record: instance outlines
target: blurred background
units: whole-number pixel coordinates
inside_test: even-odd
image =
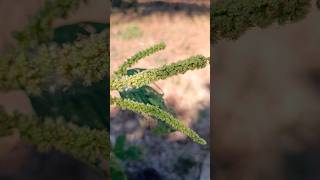
[[[305,18],[293,24],[275,25],[264,28],[253,28],[242,34],[240,38],[234,41],[221,41],[216,45],[212,47],[212,57],[214,57],[212,87],[211,91],[213,96],[212,123],[213,161],[212,172],[214,179],[219,180],[271,180],[320,180],[320,121],[319,117],[320,107],[320,48],[319,44],[320,40],[320,13],[315,1],[311,1],[311,5]]]
[[[156,1],[148,0],[126,1],[114,0],[110,21],[110,57],[111,73],[115,71],[125,60],[139,51],[161,42],[167,43],[166,49],[140,61],[134,68],[153,68],[188,58],[188,57],[199,54],[210,57],[210,0],[200,0],[167,0]],[[125,141],[126,153],[115,153],[119,158],[125,172],[129,179],[149,179],[184,180],[209,179],[209,145],[203,146],[196,144],[178,132],[156,132],[154,128],[150,128],[154,122],[129,111],[124,111],[117,108],[111,108],[111,132],[110,137],[116,152],[119,143]],[[166,105],[175,116],[208,140],[210,131],[209,111],[210,105],[210,66],[204,69],[193,71],[158,82],[151,86],[162,95]]]
[[[106,120],[108,114],[105,110],[107,106],[105,90],[106,81],[100,81],[88,87],[78,86],[74,86],[70,87],[69,91],[61,91],[54,93],[45,92],[40,96],[34,96],[22,90],[0,91],[0,105],[8,112],[12,112],[16,111],[28,115],[35,114],[40,117],[49,117],[53,118],[62,117],[68,121],[83,126],[88,126],[92,128],[104,128],[108,122]],[[0,137],[0,179],[3,180],[52,179],[88,179],[92,180],[97,179],[104,179],[98,171],[87,164],[75,159],[69,155],[53,150],[46,153],[39,153],[35,147],[31,145],[21,141],[17,133],[11,136]],[[81,2],[78,9],[70,13],[66,19],[57,19],[53,22],[54,32],[54,36],[52,42],[60,45],[66,43],[72,43],[93,33],[98,33],[107,29],[108,15],[109,11],[108,4],[105,0],[89,0],[85,3]],[[16,40],[12,37],[13,32],[21,31],[43,6],[46,0],[0,0],[0,57],[11,49],[16,47]]]

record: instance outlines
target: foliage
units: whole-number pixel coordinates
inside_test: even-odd
[[[139,88],[133,89],[125,90],[119,93],[122,98],[129,99],[134,101],[152,105],[156,106],[161,109],[165,111],[172,111],[166,105],[163,98],[163,94],[158,93],[156,90],[149,86],[144,86]],[[155,125],[151,130],[154,134],[161,135],[163,135],[169,133],[173,131],[171,127],[161,121],[153,121],[158,123],[153,125]],[[147,69],[135,68],[134,69],[130,69],[127,71],[127,75],[130,76],[146,70]],[[145,117],[146,120],[149,117]]]
[[[139,160],[141,157],[141,151],[139,147],[135,146],[131,146],[127,147],[125,146],[126,142],[126,137],[125,135],[122,135],[118,136],[110,154],[110,163],[111,179],[116,180],[125,180],[127,179],[121,160],[127,160],[132,161]]]
[[[122,165],[119,159],[112,153],[110,153],[110,179],[115,180],[127,180],[127,177],[125,173]]]
[[[98,33],[98,34],[108,29],[108,25],[104,23],[99,23],[95,22],[85,21],[86,22],[82,22],[71,24],[65,25],[58,27],[53,30],[54,32],[52,39],[53,42],[55,42],[61,46],[62,44],[69,43],[73,43],[80,39],[84,39],[89,37],[90,35]]]
[[[23,89],[29,94],[37,114],[31,116],[19,114],[10,115],[0,110],[0,126],[2,135],[8,135],[14,130],[18,130],[21,138],[26,141],[37,145],[40,150],[45,151],[54,148],[98,167],[102,161],[109,159],[109,136],[106,128],[100,125],[80,122],[70,123],[73,112],[71,110],[73,105],[68,102],[80,97],[73,94],[85,92],[79,89],[79,85],[88,86],[100,82],[108,76],[109,63],[108,40],[108,32],[102,30],[95,34],[89,34],[82,30],[77,33],[88,36],[79,41],[75,39],[79,36],[72,36],[74,30],[70,30],[72,34],[64,34],[66,28],[73,29],[79,29],[79,25],[70,25],[66,27],[54,29],[51,26],[53,19],[65,17],[69,11],[77,8],[80,0],[71,1],[47,0],[37,16],[32,19],[24,30],[15,34],[18,42],[18,47],[0,57],[0,90],[5,91]],[[138,73],[127,81],[134,89],[144,88],[150,90],[147,85],[157,80],[162,79],[194,69],[201,68],[208,62],[208,58],[197,56],[184,61],[157,69],[145,71],[151,78],[139,84],[143,77],[138,78],[144,73]],[[184,132],[198,142],[203,144],[206,142],[190,129],[185,127],[172,116],[160,108],[159,102],[154,101],[147,106],[143,103],[137,104],[146,110],[150,110],[149,115],[163,119],[171,125]],[[119,82],[123,84],[123,78],[130,67],[142,58],[164,48],[164,43],[134,55],[118,73],[117,81],[112,83],[111,88]],[[111,156],[111,168],[116,165],[117,158],[133,158],[138,156],[139,152],[135,147],[124,148],[121,144],[119,139],[114,153],[116,157]],[[117,99],[111,102],[121,105],[129,99]],[[65,107],[57,111],[51,111],[49,107],[60,107],[64,101]],[[117,89],[124,93],[120,85]],[[86,121],[94,121],[93,117]],[[130,81],[138,83],[131,85]],[[42,106],[44,102],[48,106]],[[59,120],[61,116],[65,120]],[[57,35],[61,37],[65,38],[57,38]],[[75,92],[75,88],[80,90]],[[121,107],[126,107],[124,103]]]
[[[176,160],[178,161],[174,163],[174,167],[179,175],[181,176],[185,176],[184,175],[189,173],[189,172],[192,168],[193,167],[197,164],[194,158],[190,156],[181,156]]]
[[[109,79],[105,78],[104,80],[96,82],[89,86],[85,86],[80,84],[71,86],[68,90],[63,91],[49,92],[47,91],[43,92],[41,96],[35,96],[29,95],[33,108],[38,116],[43,117],[50,117],[55,118],[64,117],[68,121],[80,126],[88,126],[89,128],[104,129],[107,127],[109,130],[109,122],[106,120],[110,113],[105,110],[109,103],[106,100],[106,93],[107,89],[106,85]]]
[[[155,106],[147,104],[141,103],[126,99],[123,99],[114,97],[112,98],[111,99],[111,104],[113,104],[121,108],[130,110],[143,114],[150,116],[155,117],[165,122],[171,126],[171,127],[180,131],[191,138],[191,139],[200,144],[206,144],[206,141],[199,136],[199,135],[189,128],[185,127],[180,121],[176,119],[170,114],[166,112]]]
[[[145,57],[146,57],[159,51],[164,49],[165,48],[165,44],[163,43],[161,43],[157,45],[146,49],[142,51],[140,51],[133,56],[129,58],[126,62],[121,65],[118,70],[114,73],[118,78],[122,76],[127,74],[127,69],[129,68]]]
[[[137,160],[140,158],[141,152],[139,148],[135,146],[130,146],[127,148],[125,147],[126,141],[126,137],[125,135],[121,135],[119,136],[118,136],[112,151],[115,155],[118,158],[122,160],[126,159],[127,160]]]
[[[29,22],[27,26],[23,31],[19,32],[15,32],[14,34],[20,46],[27,47],[33,47],[38,45],[44,43],[48,42],[51,38],[53,34],[52,24],[55,19],[60,18],[64,18],[68,15],[71,10],[76,10],[81,2],[85,2],[87,0],[46,0],[43,6],[33,18]]]
[[[143,32],[137,25],[133,24],[129,24],[124,30],[120,31],[119,30],[118,36],[123,39],[126,40],[128,40],[141,37],[143,34]]]
[[[108,159],[109,155],[109,136],[106,130],[100,130],[90,129],[87,127],[79,127],[70,123],[66,123],[61,119],[54,120],[50,119],[40,120],[36,115],[32,116],[15,113],[11,115],[4,112],[4,110],[0,110],[0,131],[2,136],[11,134],[14,129],[18,129],[21,139],[36,145],[40,151],[47,151],[51,148],[54,148],[58,150],[72,155],[80,160],[85,161],[94,165],[100,163],[102,159]]]
[[[209,60],[209,59],[203,56],[199,55],[198,56],[194,56],[184,60],[157,68],[152,69],[141,72],[132,76],[124,76],[121,78],[111,79],[110,84],[110,90],[114,90],[121,91],[123,90],[139,88],[152,83],[159,80],[163,80],[171,76],[174,76],[179,74],[183,74],[190,70],[193,70],[203,68],[208,64]]]
[[[190,70],[200,69],[204,67],[209,64],[209,58],[199,55],[188,58],[184,60],[157,68],[141,71],[130,76],[125,73],[129,68],[135,64],[141,59],[156,52],[165,48],[165,43],[159,43],[149,48],[139,52],[127,60],[114,74],[110,81],[110,91],[118,91],[121,95],[121,93],[134,90],[140,88],[144,87],[156,81],[166,79],[172,76],[185,73]],[[132,110],[133,111],[145,115],[150,116],[163,121],[171,127],[182,132],[196,142],[200,144],[206,144],[206,141],[199,136],[199,135],[189,128],[185,127],[182,122],[173,117],[172,115],[167,112],[163,110],[158,106],[150,103],[145,103],[126,98],[110,97],[110,103],[124,109]]]
[[[212,4],[211,9],[211,15],[212,19],[211,24],[211,42],[215,43],[222,39],[231,39],[231,40],[239,38],[244,32],[251,28],[255,27],[259,27],[263,28],[276,22],[281,25],[283,24],[296,22],[304,18],[309,11],[310,5],[311,0],[243,0],[224,0],[222,1],[218,1]]]
[[[97,122],[97,116],[90,116],[89,107],[86,114],[79,115],[77,120],[72,123],[75,113],[82,111],[79,104],[95,100],[94,103],[103,101],[104,111],[107,104],[107,99],[97,99],[97,93],[103,91],[103,98],[105,98],[108,70],[108,63],[109,55],[107,39],[108,39],[107,25],[88,22],[59,27],[55,29],[51,26],[54,19],[66,17],[71,10],[75,10],[83,0],[46,0],[42,8],[36,16],[30,19],[29,23],[23,31],[14,34],[18,42],[18,46],[0,57],[0,91],[6,91],[22,89],[27,92],[36,111],[34,115],[24,115],[17,113],[9,114],[0,108],[0,136],[8,135],[17,130],[22,140],[36,145],[42,151],[46,151],[52,148],[71,155],[80,160],[104,169],[103,162],[109,159],[109,134],[106,127],[107,112],[98,112],[99,116],[104,115],[103,121]],[[95,32],[88,32],[83,25],[95,27]],[[82,39],[78,40],[80,34]],[[85,104],[91,107],[92,104]]]
[[[78,81],[86,85],[102,80],[107,75],[108,63],[105,62],[108,58],[108,49],[106,41],[107,37],[106,31],[99,34],[93,34],[90,37],[72,44],[65,44],[61,47],[54,45],[43,45],[30,52],[27,52],[20,49],[16,49],[0,58],[0,88],[3,90],[20,89],[24,89],[29,93],[39,95],[41,92],[50,88],[56,89],[71,86],[73,81]]]
[[[98,167],[100,162],[109,158],[110,146],[108,132],[104,124],[96,123],[94,117],[80,115],[83,119],[70,124],[72,109],[76,109],[70,101],[79,98],[79,93],[92,100],[85,88],[99,83],[105,84],[104,79],[108,78],[109,63],[108,32],[101,27],[94,34],[86,32],[84,28],[80,29],[78,24],[56,29],[52,28],[52,24],[55,19],[64,18],[72,11],[77,9],[80,3],[87,0],[46,0],[41,10],[29,22],[23,31],[14,33],[18,43],[18,47],[0,57],[0,91],[7,91],[17,89],[23,89],[29,94],[34,105],[40,102],[38,106],[44,109],[31,116],[16,113],[9,115],[0,108],[0,136],[10,135],[16,129],[23,140],[37,145],[40,151],[45,151],[54,148]],[[181,122],[168,112],[161,95],[152,89],[149,85],[155,82],[192,70],[203,68],[209,64],[209,58],[200,55],[191,57],[181,61],[158,68],[143,70],[129,69],[140,60],[165,48],[165,44],[161,43],[139,52],[127,60],[112,77],[109,85],[110,91],[118,91],[121,97],[111,97],[111,104],[126,109],[150,116],[165,123],[171,127],[184,133],[198,143],[203,144],[207,143],[196,132],[184,126]],[[293,23],[305,17],[310,7],[310,0],[225,0],[213,3],[211,10],[211,42],[215,43],[222,39],[237,39],[247,30],[257,26],[262,28],[276,22],[280,24]],[[110,156],[111,177],[120,177],[126,179],[118,159],[136,159],[139,155],[139,150],[135,147],[125,147],[125,138],[120,136]],[[141,36],[141,32],[136,27],[132,26],[127,29],[126,38]],[[40,105],[46,102],[56,107],[62,107],[61,104],[66,104],[58,112],[50,111],[48,107]],[[113,1],[113,6],[121,6],[122,1]],[[87,37],[76,42],[79,34],[83,34]],[[39,94],[48,99],[39,101]],[[71,33],[64,34],[67,27]],[[51,100],[54,96],[59,96],[55,101]],[[66,118],[61,121],[60,116]],[[84,123],[85,119],[91,123]],[[85,23],[97,26],[97,24]],[[79,30],[75,34],[74,29]],[[48,116],[53,118],[44,118]]]

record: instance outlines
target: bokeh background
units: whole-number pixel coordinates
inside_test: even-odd
[[[52,179],[87,179],[94,180],[103,179],[100,172],[98,172],[89,165],[74,159],[70,156],[56,151],[51,151],[47,153],[39,153],[34,146],[25,143],[21,141],[17,133],[10,136],[0,137],[0,179],[3,180]],[[82,114],[88,114],[85,121],[90,123],[95,120],[106,123],[106,113],[100,113],[105,111],[107,104],[105,101],[105,86],[106,82],[98,82],[95,87],[97,91],[93,91],[89,88],[82,95],[76,92],[80,89],[83,90],[83,87],[72,87],[73,91],[70,99],[70,94],[63,92],[53,95],[33,97],[22,90],[0,91],[0,105],[8,112],[16,111],[21,113],[30,115],[34,113],[40,116],[45,116],[54,117],[55,115],[48,112],[53,109],[63,109],[71,115],[78,116]],[[20,31],[24,29],[28,22],[38,11],[43,5],[46,0],[0,0],[0,54],[2,55],[12,48],[16,48],[16,42],[12,35],[13,32]],[[81,23],[86,22],[93,22],[102,29],[107,29],[108,15],[111,4],[104,0],[90,0],[85,3],[81,3],[79,8],[71,13],[66,19],[58,19],[53,22],[53,27],[63,27],[60,32],[61,33],[58,39],[62,40],[65,38],[69,40],[74,36],[78,36],[79,29],[83,28],[95,32],[94,27],[90,27]],[[60,110],[57,115],[65,117],[66,114],[62,114]],[[75,25],[70,28],[64,28],[68,25]],[[98,99],[93,101],[92,94]],[[91,100],[94,104],[98,106],[89,105]],[[83,105],[84,103],[86,108],[78,108]],[[96,94],[100,91],[103,94]],[[68,36],[63,36],[65,32]]]
[[[213,179],[220,180],[257,180],[316,180],[320,179],[320,122],[319,118],[320,98],[319,94],[320,72],[320,43],[320,12],[315,5],[317,1],[311,1],[311,5],[306,17],[298,22],[281,26],[275,24],[265,28],[252,28],[235,41],[222,41],[212,48],[212,57],[214,57],[212,87],[211,91],[213,96],[212,135],[213,149],[212,153],[213,161]]]
[[[111,73],[115,71],[125,60],[137,52],[160,42],[165,42],[167,45],[166,49],[140,61],[134,68],[152,68],[185,59],[191,56],[199,54],[210,57],[210,1],[185,1],[181,0],[171,1],[167,0],[157,1],[149,1],[139,0],[137,1],[124,1],[118,4],[115,0],[110,19],[110,57]],[[170,180],[180,180],[209,179],[209,172],[210,158],[209,145],[203,146],[196,144],[177,131],[164,136],[156,135],[152,133],[149,127],[148,121],[142,117],[132,112],[120,110],[117,108],[111,108],[111,140],[114,144],[119,136],[126,135],[126,146],[134,146],[139,148],[142,153],[139,159],[134,161],[126,159],[121,161],[124,167],[129,179],[138,179],[138,175],[146,169],[155,169],[163,179]],[[204,69],[193,71],[158,82],[152,86],[160,93],[164,94],[163,98],[166,104],[184,124],[193,129],[206,139],[209,140],[210,128],[209,112],[210,104],[210,68],[209,66]]]

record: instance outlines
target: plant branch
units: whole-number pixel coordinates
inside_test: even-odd
[[[29,116],[15,113],[11,115],[6,113],[1,108],[0,113],[0,136],[10,135],[13,129],[18,129],[21,139],[36,145],[40,151],[48,151],[51,147],[62,152],[70,154],[80,160],[88,162],[93,165],[97,164],[103,159],[109,159],[109,133],[105,130],[97,130],[84,127],[79,127],[73,124],[66,124],[63,120],[58,121],[49,119],[43,121],[35,116]]]
[[[121,91],[126,89],[137,88],[150,84],[156,81],[166,79],[166,78],[180,74],[183,74],[190,70],[193,70],[203,68],[209,63],[209,58],[201,55],[197,55],[181,61],[167,65],[161,66],[163,67],[147,70],[131,76],[125,76],[120,79],[112,79],[110,83],[110,90],[114,90]]]
[[[39,47],[33,52],[27,53],[18,49],[6,55],[0,57],[0,90],[25,89],[30,94],[40,94],[43,90],[47,89],[51,86],[70,86],[75,81],[79,81],[85,85],[89,85],[94,82],[101,80],[108,75],[109,64],[108,61],[109,59],[108,46],[106,42],[107,36],[107,32],[101,32],[103,33],[92,35],[87,39],[71,44],[66,44],[61,47],[53,45],[49,46],[45,45]]]
[[[161,42],[161,43],[155,45],[151,47],[144,50],[140,51],[131,57],[123,64],[120,67],[115,73],[116,76],[119,77],[126,75],[128,68],[129,68],[135,64],[141,59],[148,56],[153,54],[161,50],[165,49],[166,46],[165,43]]]
[[[219,1],[212,4],[211,13],[212,20],[211,23],[211,43],[215,44],[222,39],[227,39],[231,40],[238,39],[243,33],[249,29],[257,26],[263,28],[277,22],[281,25],[281,24],[292,23],[296,22],[302,19],[306,16],[310,9],[311,4],[311,0],[222,0],[224,1]]]
[[[111,100],[111,104],[115,105],[121,108],[130,110],[153,117],[157,118],[163,121],[169,125],[173,128],[179,131],[180,131],[189,137],[195,142],[203,145],[207,142],[203,139],[195,132],[191,129],[184,126],[179,120],[175,118],[170,114],[153,105],[136,102],[131,100],[112,97]]]

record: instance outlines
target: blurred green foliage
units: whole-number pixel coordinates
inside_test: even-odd
[[[140,159],[142,154],[142,152],[140,148],[136,146],[126,146],[126,137],[125,135],[121,135],[117,137],[115,144],[112,149],[112,151],[110,157],[110,163],[111,179],[114,180],[125,180],[127,179],[122,162],[127,161],[135,161]]]
[[[211,26],[211,43],[215,43],[222,39],[226,39],[233,40],[238,38],[246,31],[251,28],[255,27],[259,27],[264,28],[274,23],[277,23],[281,25],[289,23],[293,23],[298,21],[302,19],[306,16],[310,9],[311,5],[311,0],[225,0],[221,1],[218,1],[211,4],[211,19],[212,17]]]
[[[178,174],[183,177],[184,176],[189,173],[192,168],[197,165],[197,164],[194,158],[190,156],[180,156],[174,164],[174,169],[176,170],[177,174]]]
[[[90,86],[74,85],[68,89],[64,91],[50,92],[49,91],[43,92],[41,96],[29,96],[33,107],[39,117],[52,117],[54,118],[63,117],[70,122],[72,122],[80,126],[87,126],[91,128],[102,129],[109,128],[109,124],[108,120],[109,112],[105,109],[108,105],[108,100],[106,96],[107,87],[106,86],[108,79],[103,80],[95,83]]]
[[[130,24],[126,26],[123,30],[119,31],[117,35],[122,39],[127,40],[129,40],[142,37],[143,36],[143,32],[140,28],[140,27],[134,24]]]
[[[37,116],[23,115],[18,113],[12,114],[8,114],[2,109],[0,109],[0,131],[2,136],[12,134],[14,129],[18,130],[20,136],[25,142],[29,142],[36,145],[40,151],[48,151],[52,148],[71,155],[80,160],[93,165],[99,166],[103,158],[104,159],[108,159],[109,155],[109,133],[105,130],[101,130],[91,129],[87,127],[80,127],[70,123],[68,123],[62,118],[55,119],[51,118],[41,119]]]
[[[54,149],[69,154],[78,159],[104,170],[103,162],[109,158],[109,146],[108,119],[109,115],[107,94],[109,65],[108,34],[109,25],[95,22],[81,22],[56,28],[51,27],[53,20],[66,17],[72,11],[77,9],[84,0],[45,0],[43,6],[35,16],[31,18],[23,31],[13,33],[19,46],[0,56],[0,90],[5,91],[20,89],[27,91],[36,114],[31,115],[9,114],[2,109],[0,111],[0,125],[1,135],[8,135],[17,129],[22,140],[37,146],[40,151],[47,151]]]
[[[141,157],[141,153],[142,153],[140,149],[136,146],[132,146],[126,147],[126,137],[125,135],[121,135],[117,137],[115,144],[112,150],[116,157],[122,160],[139,160]]]
[[[25,49],[17,48],[1,56],[0,57],[0,88],[4,91],[16,89],[23,89],[29,94],[38,95],[51,88],[60,89],[68,88],[75,82],[88,86],[93,83],[101,80],[108,75],[109,65],[108,61],[109,57],[108,46],[106,42],[108,35],[106,31],[104,31],[98,34],[91,34],[89,37],[73,43],[64,43],[61,47],[56,44],[42,45],[35,49],[26,51]]]
[[[45,0],[43,5],[41,9],[39,10],[37,14],[30,19],[28,24],[25,29],[19,32],[14,32],[13,35],[16,39],[19,45],[25,48],[33,48],[40,44],[47,43],[52,37],[53,33],[52,24],[55,19],[62,18],[66,18],[71,11],[77,10],[81,2],[86,2],[86,0]]]
[[[44,91],[40,96],[36,96],[30,95],[31,102],[38,116],[43,117],[52,117],[54,118],[63,117],[67,120],[81,126],[86,126],[99,129],[109,128],[109,122],[106,120],[110,113],[105,109],[108,105],[108,100],[106,97],[108,79],[106,75],[105,78],[88,86],[75,82],[66,90],[60,90],[52,92],[48,91]],[[83,38],[88,37],[93,33],[99,33],[103,31],[107,28],[107,25],[102,23],[88,22],[75,23],[77,24],[66,25],[59,27],[54,30],[53,42],[63,45],[65,43],[74,43],[80,36]],[[91,32],[87,30],[90,27]]]
[[[90,22],[80,22],[78,23],[66,25],[61,26],[54,29],[54,33],[51,41],[54,42],[59,43],[57,44],[61,45],[65,43],[72,43],[79,39],[83,39],[88,37],[92,34],[96,33],[100,33],[107,29],[108,25],[104,23]]]

